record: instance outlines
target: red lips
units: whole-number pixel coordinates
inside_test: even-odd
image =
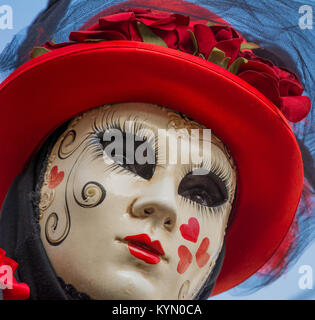
[[[164,256],[165,254],[161,244],[159,240],[151,241],[150,237],[146,234],[138,234],[140,235],[128,236],[123,239],[128,242],[128,247],[131,254],[137,258],[149,264],[156,264],[160,262],[160,256]]]

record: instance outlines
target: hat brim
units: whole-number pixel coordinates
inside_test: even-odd
[[[300,198],[303,182],[303,169],[301,155],[296,140],[288,123],[277,108],[257,90],[231,73],[216,65],[194,56],[175,50],[145,43],[129,41],[104,41],[96,43],[75,44],[47,53],[28,62],[11,74],[0,86],[1,123],[0,132],[0,147],[2,155],[0,162],[0,200],[1,204],[13,180],[21,171],[32,154],[51,132],[64,122],[89,109],[105,104],[124,102],[146,102],[161,105],[183,113],[208,127],[227,145],[237,165],[237,192],[233,211],[234,220],[226,234],[226,255],[222,270],[216,284],[213,294],[219,294],[241,283],[253,274],[268,261],[283,240],[293,220]]]

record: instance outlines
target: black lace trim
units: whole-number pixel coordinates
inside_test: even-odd
[[[69,300],[93,300],[88,294],[78,291],[74,286],[70,284],[66,284],[64,280],[62,278],[58,277],[57,278],[60,284],[67,296]]]

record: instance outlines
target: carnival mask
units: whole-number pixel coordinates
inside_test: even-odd
[[[202,126],[186,117],[159,106],[142,103],[120,103],[91,110],[73,120],[51,150],[41,191],[40,212],[41,238],[52,265],[57,275],[94,299],[193,299],[213,269],[224,242],[225,232],[235,192],[236,176],[232,160],[222,142],[213,135],[209,138],[204,133],[198,140],[188,139],[193,128],[201,133]],[[188,152],[176,152],[170,141],[177,141],[180,135],[182,143],[180,147]],[[113,137],[123,143],[112,149],[114,141]],[[182,154],[190,156],[188,161],[182,161]],[[198,153],[199,159],[193,163],[191,158]],[[206,142],[212,148],[205,148]]]

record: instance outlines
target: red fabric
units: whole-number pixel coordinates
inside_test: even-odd
[[[14,277],[15,276],[13,276],[18,266],[18,264],[13,260],[5,256],[6,252],[2,249],[0,247],[0,267],[3,266],[9,266],[12,270],[12,279],[13,279],[12,283],[9,282],[11,277],[8,277],[8,282],[4,283],[4,285],[9,288],[3,289],[3,296],[4,300],[25,300],[29,298],[30,294],[30,290],[28,285],[24,283],[18,283]],[[3,274],[0,273],[0,282],[2,278],[3,280]]]
[[[227,233],[226,240],[226,257],[213,294],[217,294],[236,286],[261,268],[274,253],[284,238],[292,222],[299,201],[303,183],[303,167],[299,148],[289,125],[279,110],[265,96],[243,80],[220,67],[199,58],[180,51],[135,41],[105,41],[96,43],[81,43],[64,47],[36,58],[19,68],[0,85],[0,105],[5,106],[2,111],[2,125],[0,129],[0,146],[2,154],[0,161],[0,200],[2,201],[13,179],[20,171],[32,153],[55,128],[65,121],[89,109],[105,104],[136,101],[162,105],[185,114],[208,127],[221,138],[230,150],[237,165],[238,181],[237,193],[233,214],[235,218]],[[14,122],[16,130],[11,130]],[[19,143],[23,135],[23,144]]]

